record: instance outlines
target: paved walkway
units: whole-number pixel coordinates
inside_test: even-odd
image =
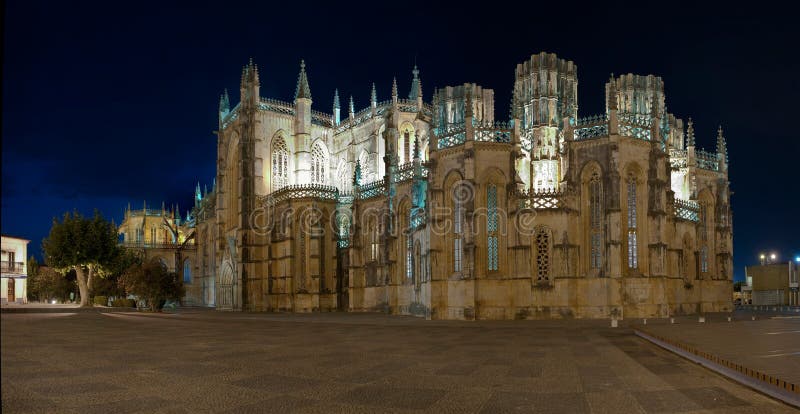
[[[636,328],[648,333],[656,335],[673,343],[679,343],[776,378],[795,384],[800,386],[800,317],[775,317],[767,319],[761,318],[754,321],[745,317],[731,322],[724,320],[710,320],[706,323],[698,323],[696,319],[681,318],[676,324],[652,323]]]
[[[197,310],[171,314],[71,312],[55,313],[2,313],[2,413],[31,412],[97,413],[292,412],[328,413],[337,412],[362,413],[388,412],[449,413],[539,412],[550,413],[789,413],[797,410],[702,368],[635,336],[631,328],[608,328],[608,321],[524,321],[478,322],[426,321],[414,318],[368,314],[325,314],[301,315],[209,312]]]

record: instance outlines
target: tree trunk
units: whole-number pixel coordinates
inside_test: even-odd
[[[80,306],[85,307],[89,306],[89,289],[87,281],[87,270],[79,266],[76,269],[76,274],[81,298],[80,299]]]

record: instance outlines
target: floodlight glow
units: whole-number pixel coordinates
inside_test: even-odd
[[[800,256],[796,256],[798,257],[795,257],[795,262],[796,262],[800,263]]]
[[[776,254],[774,253],[773,252],[770,256],[771,259],[774,260],[776,259]]]

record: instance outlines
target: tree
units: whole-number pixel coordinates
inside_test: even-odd
[[[87,218],[76,212],[65,214],[62,222],[54,218],[49,236],[43,242],[43,249],[47,264],[62,271],[75,270],[81,298],[80,306],[91,306],[89,300],[93,278],[103,276],[118,254],[116,226],[103,218],[99,211],[95,211],[93,218]]]
[[[184,294],[184,288],[183,283],[179,276],[176,272],[170,272],[157,258],[153,258],[143,263],[131,265],[123,274],[120,281],[126,291],[146,300],[148,306],[154,311],[158,311],[166,300],[179,300]]]

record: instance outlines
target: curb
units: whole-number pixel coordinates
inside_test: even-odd
[[[707,352],[701,351],[682,343],[675,341],[638,329],[633,329],[636,335],[680,356],[702,365],[709,369],[747,386],[800,409],[800,384],[796,384],[735,363]]]

